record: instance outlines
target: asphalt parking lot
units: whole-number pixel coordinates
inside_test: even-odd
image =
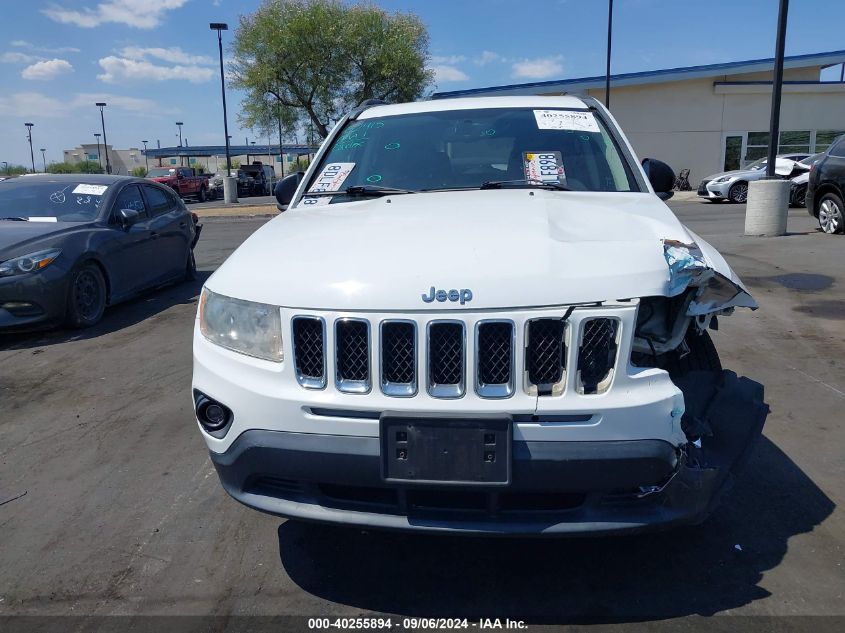
[[[108,311],[95,329],[0,337],[0,614],[152,615],[358,615],[371,612],[433,617],[519,617],[529,623],[639,623],[698,615],[765,616],[845,615],[845,415],[845,237],[820,234],[804,209],[791,211],[788,236],[770,239],[742,237],[744,206],[715,205],[690,200],[669,202],[684,222],[720,249],[760,302],[758,312],[742,311],[722,320],[714,338],[725,366],[764,384],[771,409],[764,435],[744,475],[719,511],[703,525],[662,534],[619,538],[564,540],[498,540],[371,533],[288,522],[247,509],[225,496],[193,419],[191,403],[191,334],[200,284],[265,219],[208,219],[197,252],[201,281],[167,288]],[[770,629],[771,620],[743,619],[741,627],[718,630]],[[815,630],[845,625],[844,619],[815,621]],[[694,629],[695,617],[680,628]]]

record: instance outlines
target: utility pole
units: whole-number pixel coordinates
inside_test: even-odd
[[[780,0],[777,29],[777,34],[771,108],[770,131],[767,165],[767,179],[775,179],[775,165],[779,142],[779,124],[781,103],[784,59],[787,18],[789,0]]]
[[[29,147],[30,147],[31,157],[32,173],[35,173],[35,169],[34,156],[32,141],[31,130],[34,125],[31,121],[24,124],[27,128]]]
[[[145,167],[145,168],[148,172],[148,164],[147,149],[147,145],[148,141],[146,140],[142,140],[142,144],[144,145]]]
[[[104,121],[104,108],[108,105],[104,102],[98,102],[94,104],[100,108],[102,128],[103,140],[103,145],[105,154],[106,162],[106,173],[111,174],[112,171],[109,158],[107,142],[107,138]]]
[[[44,148],[40,148],[40,152],[42,153],[43,167],[43,172],[47,174],[46,165],[46,149]]]

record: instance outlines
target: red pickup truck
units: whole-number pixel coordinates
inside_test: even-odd
[[[208,196],[208,178],[197,174],[195,168],[185,167],[159,167],[150,169],[146,177],[152,180],[167,185],[177,192],[181,198],[194,197],[200,202],[204,202]]]

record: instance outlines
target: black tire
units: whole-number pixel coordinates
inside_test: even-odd
[[[748,182],[740,181],[731,186],[728,192],[728,199],[733,203],[744,203],[747,201],[748,189]]]
[[[106,286],[104,277],[98,266],[92,263],[86,263],[75,270],[71,275],[68,295],[67,314],[68,325],[75,328],[85,328],[93,326],[102,318],[106,303]]]
[[[806,200],[807,186],[803,186],[796,190],[792,200],[792,205],[798,207],[806,207]]]
[[[188,254],[185,275],[185,281],[195,281],[197,278],[197,272],[195,256],[192,248]]]
[[[825,193],[819,200],[816,214],[821,230],[826,233],[833,234],[845,232],[845,205],[840,197],[834,193]]]
[[[207,198],[206,194],[206,190],[205,188],[201,188],[199,193],[198,196],[198,201],[201,203],[205,202]]]
[[[685,339],[689,352],[682,356],[676,352],[672,352],[667,358],[664,367],[673,379],[694,371],[721,371],[722,367],[718,353],[708,333],[704,332],[699,334],[692,324],[686,335]]]

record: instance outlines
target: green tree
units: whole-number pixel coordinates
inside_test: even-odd
[[[30,172],[29,168],[22,165],[12,164],[8,164],[4,168],[0,167],[0,176],[5,176],[20,175]]]
[[[96,174],[103,173],[103,169],[97,161],[85,160],[74,163],[60,162],[52,163],[47,166],[47,171],[50,173],[60,174],[79,173]]]
[[[133,176],[141,178],[142,178],[146,177],[147,173],[148,173],[146,167],[137,167],[131,170],[132,177]]]
[[[247,93],[244,104],[245,117],[256,117],[256,123],[266,123],[271,116],[266,105],[275,101],[301,125],[310,122],[320,136],[325,137],[331,125],[348,111],[367,99],[381,99],[387,101],[410,101],[420,97],[433,80],[433,73],[425,68],[429,58],[427,29],[419,18],[411,13],[390,13],[369,4],[347,5],[338,0],[265,0],[255,13],[241,17],[233,46],[234,60],[231,67],[235,78],[233,84]]]

